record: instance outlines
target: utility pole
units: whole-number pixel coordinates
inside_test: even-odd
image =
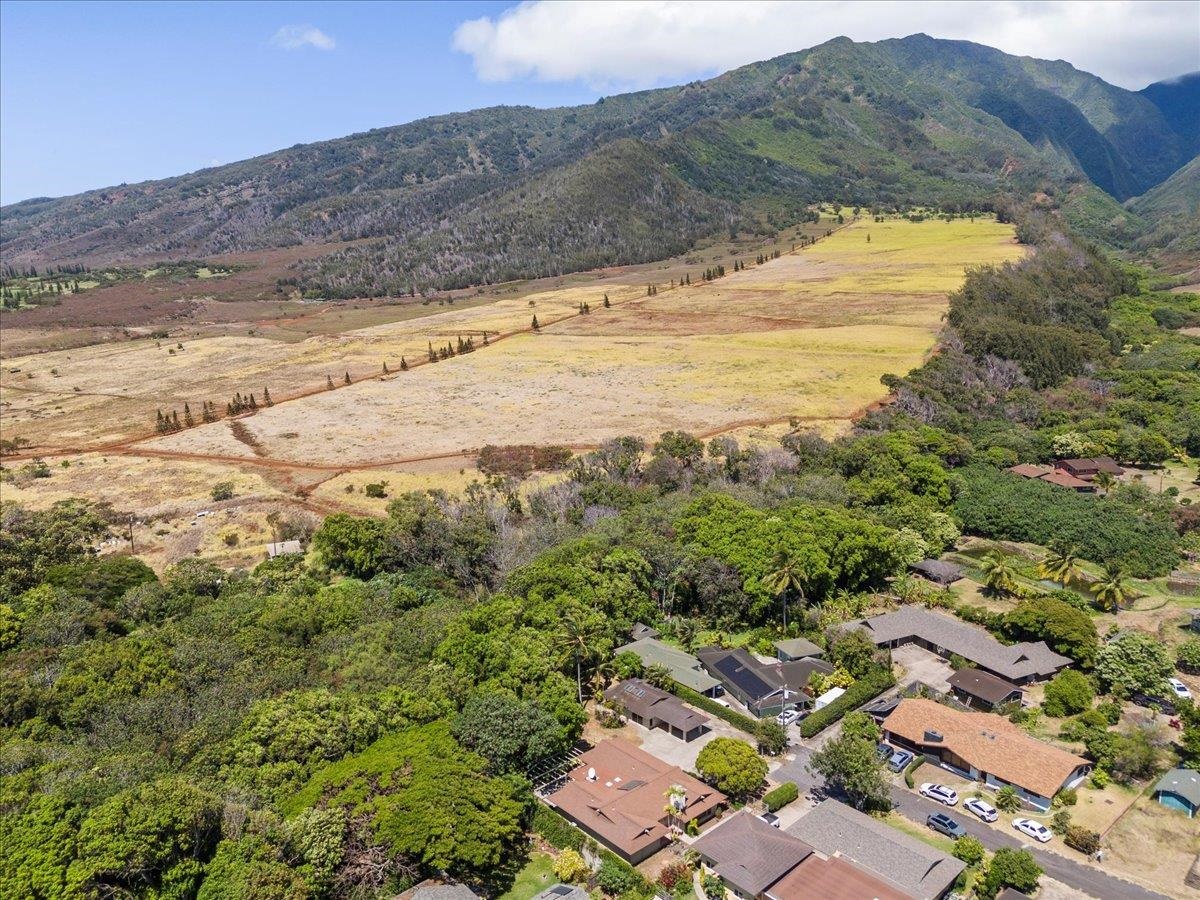
[[[131,553],[135,552],[133,527],[134,521],[134,516],[131,514],[128,521],[128,538],[131,548]]]

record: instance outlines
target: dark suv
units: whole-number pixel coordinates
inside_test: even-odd
[[[1177,714],[1177,707],[1171,700],[1162,697],[1140,693],[1133,695],[1132,699],[1135,704],[1147,708],[1154,709],[1166,715],[1173,716]]]
[[[954,839],[961,837],[967,834],[966,830],[954,819],[944,813],[930,814],[927,818],[927,826],[934,830]]]

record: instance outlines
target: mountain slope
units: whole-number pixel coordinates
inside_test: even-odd
[[[1175,79],[1153,83],[1138,93],[1156,105],[1165,119],[1180,138],[1185,151],[1191,155],[1200,154],[1200,72],[1194,72]]]
[[[1181,260],[1179,265],[1170,268],[1195,269],[1200,258],[1200,156],[1197,156],[1167,180],[1142,196],[1134,199],[1128,205],[1131,211],[1150,224],[1152,230],[1142,236],[1138,242],[1139,248],[1160,251],[1160,255]]]
[[[307,264],[295,279],[311,296],[340,296],[446,287],[581,269],[599,264],[642,261],[676,252],[708,234],[729,230],[773,230],[803,217],[807,203],[826,198],[869,207],[920,203],[956,207],[987,205],[999,191],[1028,190],[1049,180],[1064,183],[1085,177],[1120,199],[1142,193],[1183,164],[1179,139],[1153,102],[1059,63],[1015,58],[983,46],[915,37],[860,45],[844,38],[682,86],[605,98],[592,105],[546,110],[506,106],[444,116],[290,149],[172,179],[115,187],[56,200],[33,200],[3,208],[0,238],[6,261],[17,263],[196,255],[317,241],[382,238]]]

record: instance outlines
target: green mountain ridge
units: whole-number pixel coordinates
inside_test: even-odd
[[[350,296],[455,287],[662,258],[724,231],[768,233],[799,220],[813,201],[833,199],[870,208],[928,204],[952,209],[987,206],[1001,193],[1091,182],[1120,201],[1143,193],[1166,179],[1185,162],[1182,139],[1153,102],[1061,63],[1013,57],[985,46],[918,36],[869,44],[843,38],[681,86],[607,97],[591,105],[553,109],[498,107],[442,116],[281,151],[171,179],[108,188],[65,198],[31,200],[3,208],[0,242],[6,261],[18,264],[204,255],[300,243],[377,238],[300,266],[295,281],[311,296]]]

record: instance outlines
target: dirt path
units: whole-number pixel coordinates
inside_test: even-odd
[[[309,471],[339,474],[478,455],[480,447],[436,454],[411,456],[354,464],[288,461],[264,457],[249,457],[151,449],[139,445],[163,436],[155,432],[94,446],[70,447],[46,447],[35,445],[5,457],[5,461],[18,462],[41,458],[56,458],[89,453],[211,462],[281,471]],[[854,421],[872,407],[865,407],[843,417],[817,416],[785,416],[766,419],[749,418],[730,422],[697,434],[700,439],[707,439],[742,428],[771,426],[793,421]],[[373,374],[325,385],[276,398],[271,406],[288,403],[369,381],[389,381],[403,376],[406,371],[397,369],[384,376]],[[477,353],[513,337],[541,332],[561,323],[579,318],[590,313],[574,312],[539,323],[537,330],[531,326],[497,334],[471,352]],[[6,387],[25,392],[79,396],[72,392],[60,392],[29,386],[11,384]],[[824,238],[818,238],[807,245],[780,251],[781,256],[797,255]],[[567,445],[573,452],[584,452],[596,449],[599,443]],[[615,308],[644,300],[642,294],[610,303]],[[162,399],[118,394],[97,393],[93,395],[122,399]],[[253,416],[258,410],[221,418],[216,421],[235,421]],[[407,363],[407,370],[435,363],[427,358]],[[655,288],[667,292],[693,286],[681,283]],[[760,264],[746,263],[748,268],[770,265],[772,258]],[[298,319],[327,312],[323,310],[310,314],[302,314]],[[836,232],[853,224],[848,223],[831,229]],[[594,312],[603,315],[603,306]]]

